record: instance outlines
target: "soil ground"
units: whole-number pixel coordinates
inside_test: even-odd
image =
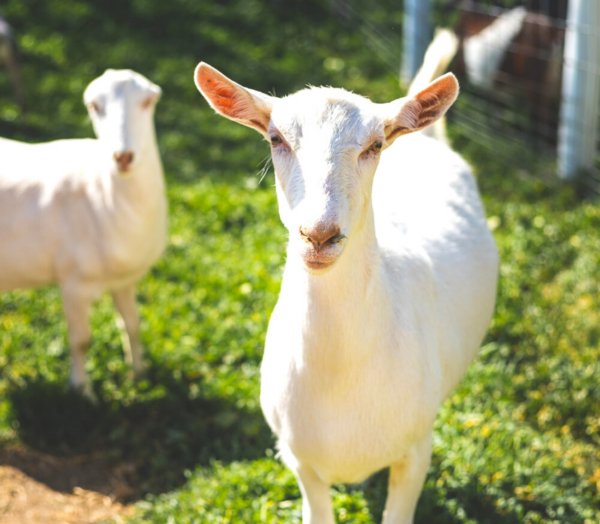
[[[42,454],[19,446],[7,449],[0,449],[0,524],[89,524],[101,522],[116,523],[124,522],[125,517],[132,512],[133,506],[123,503],[133,492],[131,481],[135,471],[132,465],[122,465],[116,468],[109,469],[97,458],[87,456],[71,458],[59,458]]]

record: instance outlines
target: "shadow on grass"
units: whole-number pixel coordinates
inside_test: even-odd
[[[438,490],[433,487],[427,487],[422,494],[416,511],[415,524],[460,524],[466,522],[475,522],[479,524],[522,524],[522,519],[510,512],[503,511],[494,504],[494,499],[484,493],[473,484],[469,484],[453,490]]]
[[[264,422],[261,413],[241,410],[227,399],[208,399],[192,394],[191,382],[176,378],[168,371],[155,368],[150,370],[150,386],[144,394],[134,394],[131,398],[91,401],[63,385],[37,378],[28,380],[25,385],[13,386],[9,398],[12,408],[13,427],[18,428],[19,440],[32,449],[54,457],[91,456],[114,468],[128,464],[131,488],[128,500],[135,499],[147,493],[155,493],[173,489],[185,483],[184,471],[200,464],[207,464],[210,460],[229,461],[264,457],[264,451],[273,444],[270,431]]]

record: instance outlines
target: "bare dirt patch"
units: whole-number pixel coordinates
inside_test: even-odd
[[[133,507],[122,502],[133,492],[128,477],[132,477],[134,469],[126,464],[110,470],[94,457],[58,458],[42,454],[20,447],[0,450],[0,524],[90,524],[105,521],[119,523],[133,511]]]

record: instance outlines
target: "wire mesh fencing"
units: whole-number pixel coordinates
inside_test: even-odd
[[[507,1],[470,0],[443,6],[460,43],[451,69],[460,77],[463,96],[449,117],[469,138],[495,150],[506,157],[507,164],[522,163],[523,169],[547,180],[555,180],[561,101],[562,66],[566,23],[566,0],[526,1],[519,2]]]
[[[395,8],[403,9],[402,29],[393,31],[381,19],[378,25],[369,20],[359,0],[338,0],[358,23],[365,36],[365,42],[376,52],[386,48],[385,61],[395,68],[405,86],[410,80],[438,26],[452,29],[459,39],[458,49],[450,68],[461,80],[462,96],[447,117],[469,138],[506,156],[507,163],[523,162],[523,169],[547,181],[563,178],[580,180],[585,187],[600,195],[600,18],[600,0],[405,0]],[[403,48],[399,55],[389,50]]]

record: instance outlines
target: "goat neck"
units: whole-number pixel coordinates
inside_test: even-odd
[[[303,353],[302,360],[320,365],[324,358],[336,366],[360,363],[361,356],[366,356],[373,346],[370,342],[381,330],[377,327],[384,323],[391,308],[384,308],[380,305],[391,302],[385,284],[386,279],[381,256],[375,233],[374,214],[369,202],[364,223],[347,244],[346,251],[333,268],[325,274],[319,276],[308,273],[294,254],[289,254],[283,278],[280,302],[284,305],[295,309],[295,315],[288,314],[288,319],[294,318],[300,324],[304,343],[300,346]]]

